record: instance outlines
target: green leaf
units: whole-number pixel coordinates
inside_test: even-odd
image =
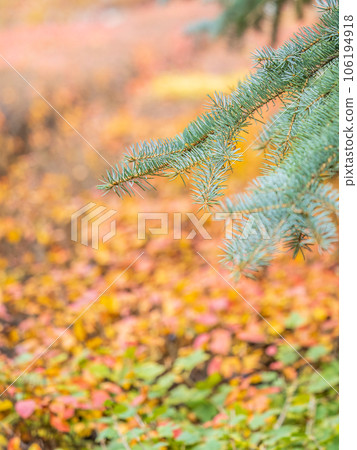
[[[204,380],[200,381],[196,383],[196,388],[201,389],[211,389],[219,383],[221,383],[220,382],[222,378],[220,374],[218,373],[214,373]]]
[[[311,376],[310,383],[308,387],[308,391],[312,393],[320,393],[331,389],[330,385],[334,387],[338,384],[339,379],[338,370],[338,364],[336,360],[323,369],[321,372],[321,375],[315,373]]]
[[[338,450],[339,448],[339,439],[337,435],[336,437],[334,437],[332,442],[327,445],[326,450]]]
[[[152,382],[153,381],[160,375],[164,372],[165,368],[161,365],[154,362],[147,362],[137,366],[134,370],[134,372],[137,377],[142,379],[148,382]]]
[[[280,346],[278,350],[276,358],[280,361],[284,363],[284,365],[288,366],[292,364],[297,361],[300,357],[299,356],[294,349],[288,346]]]
[[[249,426],[252,430],[256,430],[264,425],[265,425],[266,421],[267,418],[278,415],[280,411],[277,409],[273,409],[265,412],[264,413],[255,415],[251,421],[250,420]]]
[[[155,398],[164,396],[171,387],[173,384],[175,380],[175,375],[170,373],[164,375],[157,380],[155,384],[153,384],[151,389],[149,392],[149,398]]]
[[[114,408],[113,412],[118,418],[123,419],[124,419],[135,416],[136,411],[135,410],[133,407],[129,406],[122,405],[118,405]],[[124,408],[125,406],[125,410]]]
[[[273,445],[284,438],[290,437],[294,434],[293,433],[297,431],[297,428],[293,426],[287,425],[285,425],[281,427],[275,430],[275,429],[268,432],[268,439],[265,440],[265,444],[268,445]]]
[[[197,432],[195,432],[183,431],[176,440],[179,442],[182,442],[187,445],[191,445],[195,444],[199,442],[201,437],[199,433]]]
[[[123,404],[115,404],[113,409],[113,413],[116,414],[121,414],[125,413],[128,409],[128,406]]]
[[[211,420],[218,412],[218,411],[212,403],[208,401],[203,401],[198,403],[192,407],[193,411],[200,421],[205,422]]]
[[[237,415],[233,415],[233,417],[229,420],[229,424],[232,426],[235,426],[242,422],[245,422],[247,419],[247,415],[243,414],[239,414]]]
[[[139,438],[141,435],[145,433],[145,432],[143,429],[139,428],[134,428],[126,432],[126,437],[128,440],[135,439]]]
[[[14,359],[14,363],[17,365],[25,364],[31,362],[34,357],[34,355],[30,353],[26,352],[21,354],[15,358]]]
[[[196,350],[196,351],[185,357],[178,357],[174,364],[174,368],[178,369],[180,371],[187,370],[185,371],[190,371],[197,366],[205,361],[209,358],[209,355],[207,354],[202,350]]]
[[[125,446],[122,443],[118,442],[112,442],[107,446],[106,450],[125,450]]]
[[[96,439],[97,442],[99,442],[106,439],[111,440],[118,439],[119,437],[118,433],[114,428],[110,427],[108,427],[99,433]]]
[[[309,348],[306,354],[307,359],[313,361],[313,362],[317,361],[323,356],[327,354],[328,352],[327,348],[321,345],[320,345]]]
[[[171,404],[186,404],[191,405],[197,402],[199,402],[205,399],[210,395],[211,391],[209,390],[200,390],[193,388],[188,388],[185,384],[181,384],[170,391],[169,402]]]
[[[204,444],[200,444],[194,447],[194,450],[222,450],[223,448],[222,443],[216,440],[209,440],[208,442],[207,440]]]
[[[111,377],[111,371],[106,365],[102,364],[90,364],[88,368],[89,372],[93,375],[98,379],[112,378]]]
[[[268,372],[266,371],[262,372],[261,371],[260,375],[262,379],[262,381],[266,383],[270,383],[276,380],[278,376],[278,373],[273,371]]]
[[[211,397],[211,400],[214,405],[218,407],[221,407],[224,403],[228,395],[233,389],[233,387],[225,384],[218,387],[218,392]]]
[[[167,412],[167,408],[168,409],[166,405],[161,405],[154,409],[151,415],[152,416],[149,416],[150,421],[154,421],[159,417],[163,415]]]
[[[129,346],[125,351],[123,356],[125,357],[123,358],[134,359],[136,350],[136,347],[134,346]]]
[[[173,438],[173,432],[176,427],[174,425],[170,424],[168,425],[158,426],[157,429],[158,435],[163,438]]]
[[[285,320],[285,324],[286,328],[295,329],[302,325],[305,321],[305,320],[300,314],[296,312],[292,312],[289,317]]]

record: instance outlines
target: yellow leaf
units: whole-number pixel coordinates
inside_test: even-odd
[[[176,74],[171,73],[167,74],[164,74],[153,80],[152,90],[157,97],[162,98],[178,99],[185,98],[201,98],[206,96],[208,92],[221,91],[228,92],[237,85],[237,79],[242,78],[242,74],[235,73],[222,76],[213,74],[198,73]]]
[[[5,411],[13,408],[13,405],[11,401],[7,399],[0,401],[0,411]]]
[[[326,319],[328,315],[324,308],[318,307],[313,310],[313,316],[315,320],[322,321],[326,320]]]
[[[21,238],[21,234],[20,230],[16,229],[11,229],[7,234],[7,240],[12,243],[16,243],[19,242],[20,238]]]
[[[50,236],[45,230],[41,229],[37,231],[36,235],[37,241],[41,244],[46,245],[48,244],[50,240]]]
[[[33,443],[33,445],[32,443],[28,449],[29,450],[41,450],[41,448],[37,443]]]
[[[80,320],[76,322],[73,327],[75,337],[80,341],[84,341],[86,337],[86,332],[84,328],[83,324],[84,323]]]
[[[118,302],[114,296],[108,295],[103,295],[100,302],[103,306],[104,305],[108,312],[113,314],[118,312]]]
[[[11,342],[18,342],[19,338],[19,337],[18,333],[16,329],[12,329],[9,334],[9,338]]]

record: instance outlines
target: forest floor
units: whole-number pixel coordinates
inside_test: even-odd
[[[168,212],[171,226],[174,212],[182,212],[184,237],[193,227],[186,213],[197,211],[191,201],[188,187],[176,182],[157,181],[157,190],[143,193],[143,197],[119,199],[113,195],[102,197],[96,188],[99,178],[120,158],[126,146],[141,139],[172,136],[203,110],[209,93],[219,90],[227,92],[252,68],[251,51],[266,42],[266,33],[250,32],[240,45],[183,32],[189,23],[217,14],[214,3],[178,1],[164,5],[148,2],[114,2],[100,7],[89,1],[77,7],[31,2],[14,2],[14,11],[1,5],[0,53],[8,62],[0,59],[0,147],[1,250],[0,337],[1,392],[0,405],[0,447],[10,449],[97,448],[255,448],[263,437],[275,449],[279,439],[294,439],[302,430],[311,448],[336,448],[336,393],[308,366],[305,357],[335,386],[336,376],[338,270],[336,252],[320,255],[316,250],[305,260],[283,253],[256,281],[243,279],[234,284],[226,270],[218,265],[223,228],[210,220],[207,227],[213,238],[174,239],[171,227],[167,236],[137,237],[137,212]],[[71,240],[71,215],[90,202],[116,211],[115,236],[95,249]],[[235,169],[227,193],[241,191],[258,172],[263,155],[250,149]],[[279,41],[286,39],[299,26],[287,10]],[[252,126],[241,149],[249,147],[257,136],[260,127]],[[30,84],[79,132],[75,132],[33,89]],[[303,21],[311,24],[316,14],[310,10]],[[281,406],[293,399],[294,409],[288,412]],[[279,333],[302,354],[303,359],[292,350]],[[200,257],[200,253],[222,274],[223,278]],[[101,229],[101,237],[109,231],[109,221]],[[26,80],[14,72],[9,62]]]

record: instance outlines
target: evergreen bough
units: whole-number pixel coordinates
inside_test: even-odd
[[[276,252],[282,245],[292,250],[294,256],[316,243],[323,250],[329,249],[336,236],[335,217],[338,211],[337,192],[327,181],[338,173],[338,93],[339,17],[338,0],[323,0],[317,5],[322,14],[316,26],[303,28],[278,50],[268,47],[257,51],[254,56],[256,70],[236,87],[230,95],[217,93],[211,98],[209,111],[189,124],[182,133],[173,138],[146,141],[131,146],[123,161],[107,174],[99,188],[106,192],[113,191],[120,196],[134,194],[135,188],[148,189],[154,176],[173,178],[191,175],[193,198],[203,209],[219,205],[222,211],[243,216],[241,223],[235,223],[234,237],[224,243],[224,262],[229,264],[235,273],[250,276],[269,263]],[[221,200],[233,164],[241,160],[243,155],[239,146],[248,125],[262,118],[263,108],[276,103],[280,104],[280,111],[266,125],[258,146],[266,152],[263,173],[253,181],[246,193]],[[243,227],[250,218],[251,228],[248,237],[242,239]],[[269,240],[262,232],[262,227],[268,232]]]
[[[190,26],[190,31],[197,32],[207,32],[214,36],[224,34],[239,38],[250,28],[254,28],[260,30],[263,22],[267,19],[271,22],[271,42],[273,46],[276,43],[278,30],[281,20],[281,14],[284,7],[289,4],[293,4],[298,18],[302,20],[303,14],[304,6],[310,4],[312,0],[219,0],[215,0],[220,3],[222,10],[218,17],[211,20],[203,20]]]

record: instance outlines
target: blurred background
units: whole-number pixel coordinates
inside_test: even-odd
[[[0,398],[0,445],[6,448],[61,448],[89,448],[103,426],[95,421],[105,414],[103,404],[112,397],[118,403],[153,409],[163,404],[170,388],[149,403],[148,391],[151,380],[134,376],[137,365],[157,364],[169,371],[177,359],[201,350],[206,356],[190,372],[176,373],[175,384],[189,387],[217,372],[228,394],[206,415],[187,404],[182,420],[188,424],[213,420],[225,408],[243,408],[249,418],[270,408],[268,397],[258,389],[260,372],[275,371],[285,385],[294,380],[305,363],[294,355],[287,356],[279,336],[195,253],[199,251],[218,269],[223,228],[209,223],[213,239],[204,241],[199,234],[192,240],[173,241],[172,235],[137,240],[137,212],[196,212],[187,187],[180,182],[155,181],[156,190],[122,200],[113,195],[101,196],[95,185],[108,168],[119,160],[126,146],[142,139],[172,136],[204,110],[208,95],[218,91],[229,92],[252,68],[251,52],[262,45],[279,45],[303,24],[312,24],[318,15],[316,9],[306,5],[303,17],[296,17],[294,4],[286,4],[279,13],[280,27],[273,37],[271,21],[260,22],[260,30],[249,28],[242,38],[236,40],[234,31],[221,35],[216,20],[224,10],[221,3],[190,0],[162,2],[137,0],[81,1],[76,2],[0,0],[0,53],[8,62],[0,58],[0,197],[1,201],[0,242],[0,330],[1,388],[5,390],[20,373],[25,372]],[[305,353],[315,348],[316,365],[335,361],[337,328],[337,254],[312,254],[307,261],[284,254],[256,281],[242,279],[236,287],[288,340]],[[71,240],[71,214],[90,202],[116,210],[116,236],[96,250]],[[263,154],[249,150],[235,169],[227,193],[239,192],[258,174]],[[38,361],[34,359],[144,250],[144,254]],[[248,147],[258,135],[260,126],[252,125],[242,149]],[[31,87],[29,83],[86,139],[82,139]],[[128,366],[128,357],[132,366],[120,379],[109,376]],[[124,432],[134,427],[129,420],[120,425]],[[185,219],[184,230],[190,230],[189,220]],[[69,430],[76,438],[67,442]]]

